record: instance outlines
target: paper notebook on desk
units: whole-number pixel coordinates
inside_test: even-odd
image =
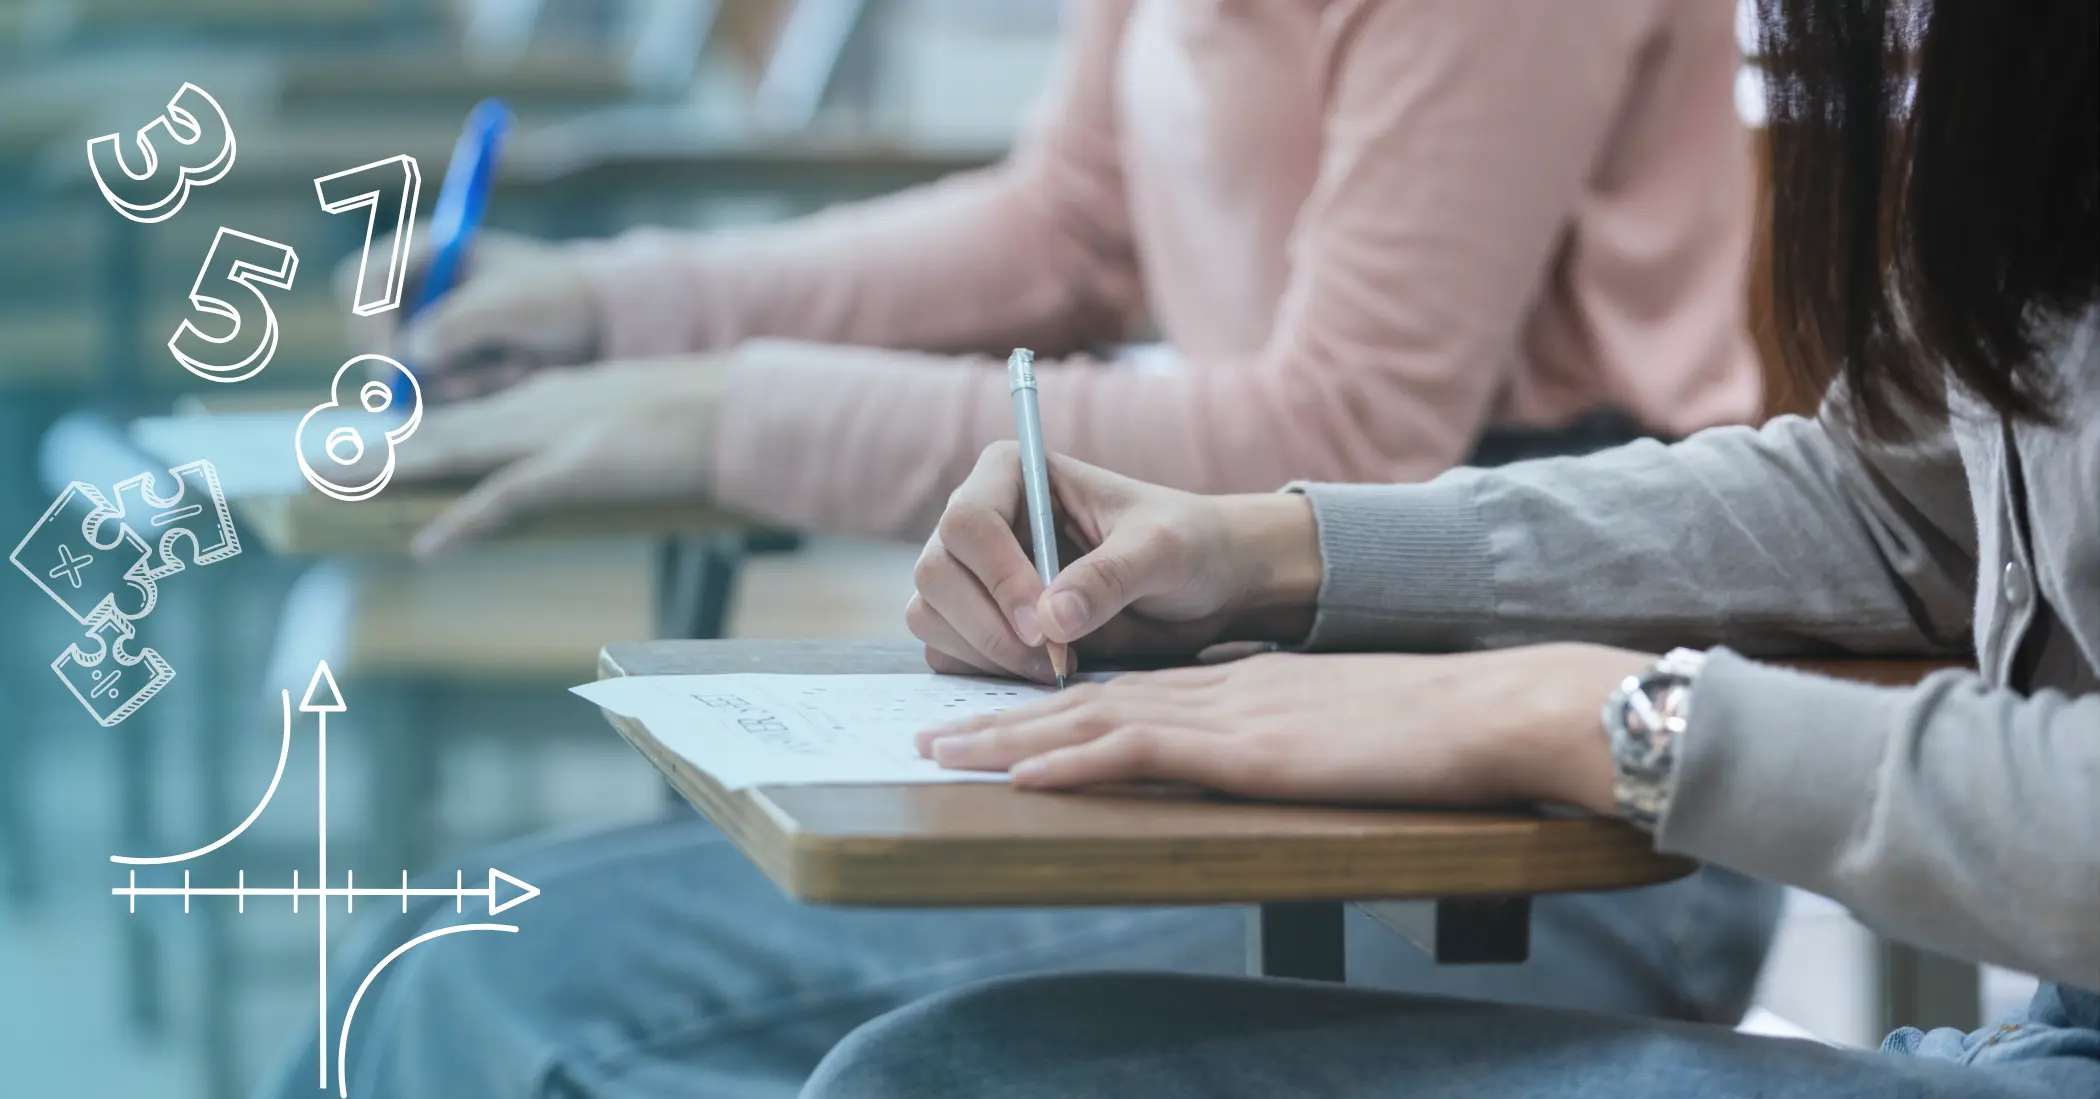
[[[574,692],[610,712],[639,723],[662,744],[731,790],[760,785],[1006,781],[1005,774],[948,770],[918,755],[912,739],[918,731],[953,720],[1021,705],[1051,693],[1049,689],[1023,683],[928,674],[801,675],[727,674],[719,675],[623,677],[573,687]]]

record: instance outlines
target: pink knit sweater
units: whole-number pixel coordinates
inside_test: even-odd
[[[1754,415],[1760,393],[1742,305],[1753,187],[1745,133],[1734,111],[1734,4],[1696,0],[1074,0],[1060,75],[1041,114],[1001,165],[777,227],[702,236],[648,229],[578,248],[600,299],[610,358],[737,348],[711,475],[719,503],[808,530],[894,535],[922,533],[985,445],[1014,432],[1001,359],[1013,345],[1039,351],[1044,432],[1053,448],[1144,479],[1201,491],[1264,491],[1291,480],[1402,481],[1427,478],[1462,460],[1486,424],[1553,425],[1602,404],[1673,434]],[[1078,352],[1124,339],[1146,314],[1175,353],[1166,371],[1110,366]]]

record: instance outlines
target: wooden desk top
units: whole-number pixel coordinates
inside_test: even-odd
[[[1245,802],[1177,794],[1043,794],[986,784],[775,786],[730,792],[659,745],[636,723],[612,716],[613,726],[646,755],[786,893],[812,903],[905,906],[1251,903],[1268,901],[1402,899],[1612,889],[1671,880],[1693,870],[1692,861],[1653,853],[1646,836],[1614,820],[1501,813],[1349,809]],[[601,676],[763,672],[820,674],[924,671],[917,643],[696,641],[614,644],[600,655]]]

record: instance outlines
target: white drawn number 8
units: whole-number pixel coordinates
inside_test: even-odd
[[[335,499],[351,503],[371,498],[387,487],[396,466],[395,446],[413,434],[419,423],[422,410],[420,388],[413,374],[400,363],[382,355],[366,354],[345,362],[335,375],[329,400],[311,409],[300,422],[294,438],[295,451],[304,476],[315,489]],[[343,404],[344,385],[361,366],[380,375],[359,384],[354,404]],[[395,381],[406,379],[400,391],[408,397],[407,409],[395,409]],[[309,429],[326,432],[318,439],[309,439]],[[372,460],[373,451],[383,452],[383,460]]]

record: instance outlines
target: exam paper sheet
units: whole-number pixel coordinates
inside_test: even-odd
[[[642,724],[657,740],[730,789],[785,784],[1005,781],[1005,774],[947,770],[918,755],[912,742],[915,732],[953,720],[1021,705],[1052,692],[1031,684],[932,674],[799,675],[791,674],[725,674],[719,675],[621,677],[575,687],[573,692],[609,711]]]

